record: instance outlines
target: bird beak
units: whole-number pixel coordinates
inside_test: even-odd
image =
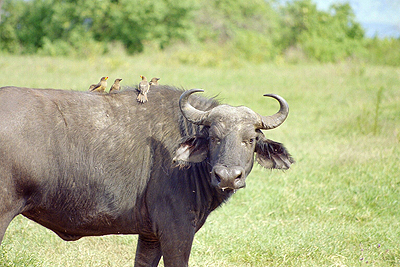
[[[140,78],[143,78],[142,74],[141,76],[140,74]]]
[[[109,79],[107,78],[109,77],[105,77],[105,80]]]

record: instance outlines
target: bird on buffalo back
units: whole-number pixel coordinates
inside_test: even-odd
[[[119,79],[115,79],[114,83],[111,87],[109,91],[109,93],[115,93],[120,90],[120,81],[123,79],[117,78]]]
[[[149,84],[146,77],[141,75],[142,76],[140,76],[142,80],[139,84],[138,87],[139,93],[137,97],[137,101],[141,103],[144,103],[148,101],[147,94],[149,90],[150,85]]]
[[[92,92],[97,92],[104,93],[107,86],[107,81],[108,77],[103,77],[101,78],[99,83],[95,85],[92,84],[89,88],[89,91]]]
[[[160,78],[159,78],[154,77],[154,79],[153,77],[149,83],[150,84],[150,88],[152,86],[156,86],[160,84],[158,84],[158,80],[160,80]]]

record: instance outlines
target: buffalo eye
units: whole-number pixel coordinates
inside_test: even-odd
[[[212,137],[214,136],[210,137],[211,142],[214,144],[220,144],[220,139],[216,137]]]
[[[242,143],[244,145],[252,145],[254,143],[255,139],[256,138],[251,138],[247,140],[243,140]]]

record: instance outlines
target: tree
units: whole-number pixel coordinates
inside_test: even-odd
[[[199,9],[196,13],[196,35],[199,41],[205,43],[217,43],[219,46],[224,45],[232,54],[254,62],[262,62],[273,59],[280,51],[279,39],[280,31],[279,14],[272,8],[271,1],[259,0],[252,1],[242,0],[233,1],[227,0],[201,0]]]
[[[99,45],[104,45],[111,41],[121,41],[131,53],[143,51],[143,42],[150,39],[161,47],[168,45],[172,41],[178,39],[184,39],[191,26],[193,5],[194,0],[183,0],[179,1],[163,0],[97,0],[90,1],[82,0],[6,0],[4,7],[6,14],[0,24],[2,49],[11,52],[10,43],[18,43],[22,48],[23,52],[32,53],[39,51],[52,51],[56,54],[68,54],[72,51],[82,52]]]
[[[305,51],[309,58],[314,58],[323,62],[334,62],[356,54],[363,49],[363,44],[364,32],[360,24],[355,20],[355,16],[349,4],[336,4],[331,6],[328,12],[321,11],[317,10],[316,5],[309,0],[298,0],[286,5],[282,10],[284,18],[284,22],[288,29],[283,36],[282,42],[288,47],[298,45]]]

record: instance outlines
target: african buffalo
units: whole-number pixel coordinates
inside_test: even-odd
[[[85,236],[95,236],[111,234],[139,234],[135,266],[157,266],[162,255],[166,266],[187,266],[194,236],[204,223],[208,215],[230,197],[236,190],[244,187],[246,178],[252,169],[255,153],[258,163],[267,168],[287,169],[294,162],[282,144],[266,139],[261,130],[278,127],[288,116],[288,105],[284,99],[276,95],[265,95],[279,100],[280,110],[272,116],[261,116],[245,106],[236,107],[220,104],[214,99],[204,98],[192,93],[203,91],[198,89],[184,91],[168,86],[156,86],[149,93],[149,102],[143,104],[136,101],[137,91],[132,88],[113,94],[101,94],[65,90],[6,87],[0,89],[0,243],[11,220],[20,214],[52,230],[64,240],[73,241]]]

